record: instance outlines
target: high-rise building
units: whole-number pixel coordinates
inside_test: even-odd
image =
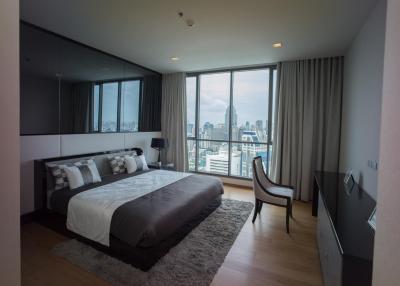
[[[214,125],[213,124],[209,122],[205,122],[203,128],[204,131],[208,130],[212,130],[214,127]]]
[[[263,127],[263,121],[261,120],[257,120],[255,126],[255,130],[260,141],[266,141],[267,138],[266,133]]]
[[[245,130],[245,129],[242,125],[240,128],[239,126],[237,137],[237,141],[241,140],[242,137]]]
[[[263,124],[262,120],[257,120],[256,123],[256,130],[258,131],[259,130],[263,130]]]
[[[237,127],[232,127],[231,131],[232,135],[232,137],[231,137],[233,141],[240,141],[238,140],[242,137],[240,136],[239,135],[239,128]]]
[[[207,172],[223,174],[227,175],[229,166],[229,157],[228,150],[221,148],[218,154],[206,154],[206,162],[205,171]],[[231,174],[239,176],[241,175],[241,165],[240,167],[241,159],[240,152],[232,152],[231,161]]]
[[[225,130],[226,134],[229,134],[229,127],[230,129],[229,122],[230,118],[229,117],[230,109],[230,105],[228,105],[228,106],[225,113]],[[232,116],[231,120],[232,126],[233,128],[237,127],[237,114],[236,110],[234,106],[232,106]]]
[[[241,158],[242,176],[252,177],[252,161],[254,157],[259,156],[263,157],[263,163],[265,163],[267,156],[268,148],[266,144],[260,144],[260,139],[258,136],[256,131],[244,131],[242,135],[242,141],[245,141],[249,143],[241,143]]]
[[[194,124],[190,123],[188,123],[187,126],[187,136],[192,137],[194,136]]]
[[[210,139],[212,138],[212,134],[214,127],[214,125],[208,122],[205,122],[203,126],[203,128],[199,134],[200,139]]]

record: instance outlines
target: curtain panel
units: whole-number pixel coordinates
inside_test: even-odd
[[[312,199],[312,192],[313,174],[315,170],[332,171],[337,172],[339,163],[340,128],[343,75],[343,57],[328,58],[283,62],[278,64],[277,90],[275,110],[275,122],[272,158],[272,178],[279,183],[295,186],[296,191],[295,198],[300,200],[307,201]]]
[[[186,171],[188,163],[187,162],[186,126],[186,77],[185,73],[176,73],[172,74],[167,74],[163,75],[162,86],[162,101],[161,124],[162,136],[167,139],[168,144],[162,155],[163,162],[174,163],[175,168],[179,171]]]
[[[139,126],[139,131],[144,132],[157,130],[161,130],[161,96],[159,96],[161,93],[161,86],[160,75],[149,75],[144,77],[143,82],[143,94],[141,104]]]
[[[90,124],[90,100],[92,96],[93,90],[93,83],[79,83],[73,85],[72,108],[71,115],[72,113],[72,133],[88,133]]]

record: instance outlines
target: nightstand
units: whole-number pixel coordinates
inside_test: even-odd
[[[175,171],[175,168],[172,163],[164,164],[161,165],[161,166],[156,162],[152,162],[147,164],[150,169],[155,169],[168,170]]]

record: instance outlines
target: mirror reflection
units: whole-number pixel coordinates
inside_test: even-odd
[[[161,75],[155,72],[96,50],[25,23],[21,23],[21,134],[75,134],[80,133],[156,131],[160,131],[161,93]]]

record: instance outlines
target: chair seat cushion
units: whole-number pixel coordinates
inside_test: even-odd
[[[292,200],[293,200],[294,192],[294,190],[290,188],[282,187],[274,187],[276,186],[267,188],[268,192],[269,192],[274,195],[278,195],[288,197]]]

